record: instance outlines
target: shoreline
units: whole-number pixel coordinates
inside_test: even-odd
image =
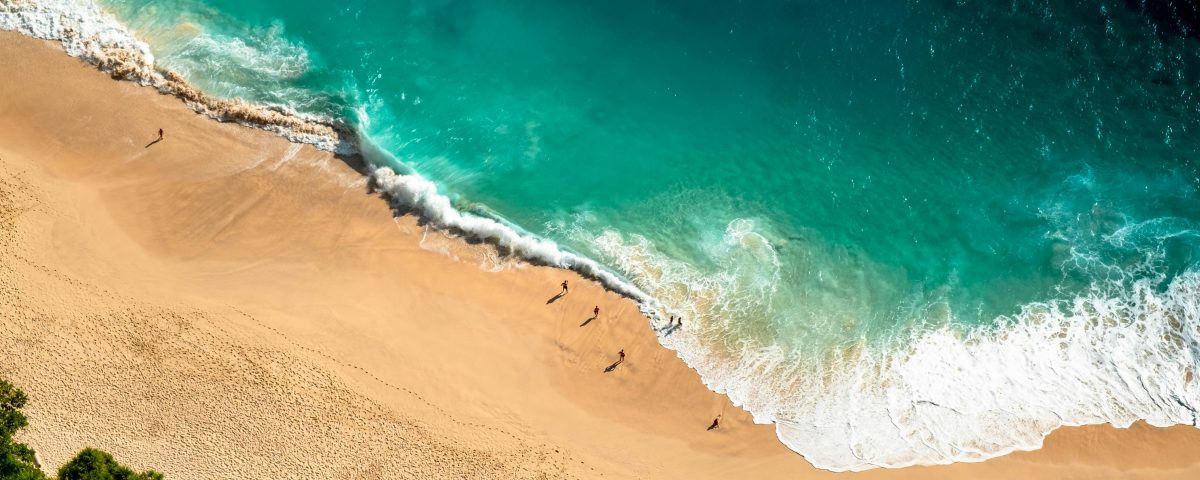
[[[248,102],[241,99],[223,99],[208,94],[178,73],[156,64],[147,44],[133,35],[125,26],[94,2],[86,1],[89,12],[73,13],[69,0],[62,0],[45,5],[29,3],[13,6],[11,11],[25,14],[33,20],[10,14],[10,21],[0,23],[0,29],[61,44],[64,52],[119,80],[153,88],[162,94],[174,97],[198,114],[214,120],[266,131],[298,144],[306,144],[329,152],[368,179],[368,186],[389,197],[396,207],[417,212],[421,219],[455,235],[488,243],[528,262],[572,271],[642,304],[645,312],[656,310],[654,299],[590,258],[565,250],[554,242],[531,233],[501,219],[461,211],[451,206],[449,199],[438,191],[436,185],[416,172],[399,172],[391,166],[375,164],[371,157],[386,161],[387,153],[370,144],[357,130],[342,119],[317,117],[293,111],[286,106]]]
[[[530,233],[496,215],[480,215],[457,210],[435,184],[393,160],[341,120],[323,120],[293,112],[286,107],[253,104],[237,100],[224,100],[209,96],[172,71],[156,66],[147,45],[135,37],[125,26],[90,0],[54,0],[24,4],[8,11],[35,12],[33,17],[56,17],[30,20],[0,15],[0,27],[11,28],[14,24],[27,34],[60,41],[64,50],[118,80],[128,80],[175,98],[199,115],[215,120],[266,131],[295,143],[312,145],[328,152],[364,177],[368,191],[385,196],[395,215],[415,214],[417,222],[472,243],[488,244],[498,250],[484,255],[505,260],[487,260],[492,263],[514,261],[572,271],[634,301],[654,330],[662,332],[667,312],[657,300],[592,259],[567,250],[551,241]],[[831,420],[814,420],[811,426],[790,422],[786,418],[810,418],[815,415],[778,414],[774,403],[785,394],[754,395],[755,388],[729,382],[711,362],[707,344],[691,342],[687,335],[658,338],[661,347],[674,352],[690,369],[710,375],[700,381],[734,400],[737,407],[759,412],[751,415],[773,425],[779,440],[824,469],[835,471],[858,471],[870,469],[980,462],[1017,451],[1038,450],[1051,432],[1061,427],[1096,423],[1126,426],[1137,420],[1159,425],[1186,422],[1188,412],[1175,408],[1172,422],[1153,411],[1097,418],[1088,415],[1073,416],[1057,410],[1058,422],[1047,416],[1025,423],[1038,426],[1019,430],[1014,437],[1000,430],[1008,427],[974,415],[968,430],[992,432],[986,435],[958,437],[958,442],[924,442],[913,447],[911,435],[893,442],[893,455],[880,455],[871,439],[877,433],[883,437],[910,427],[931,432],[956,429],[954,422],[925,427],[919,424],[897,426],[895,432],[863,433],[876,427],[873,418],[890,415],[901,416],[891,408],[881,407],[858,412],[845,427]],[[992,407],[991,411],[1023,410],[1026,405],[1045,405],[1046,398],[1034,398]],[[805,440],[813,435],[832,440],[821,446],[812,446]],[[860,392],[850,397],[864,400],[851,403],[870,404],[872,392]],[[1101,410],[1125,412],[1132,405]],[[849,385],[835,385],[833,391],[846,391]],[[971,410],[969,403],[957,405],[963,412]],[[855,451],[848,455],[844,454],[847,443]],[[881,394],[874,401],[890,404]],[[377,167],[375,163],[393,164],[397,167]],[[916,397],[914,406],[922,405],[922,397]],[[924,380],[937,382],[937,373]],[[951,404],[962,399],[949,397]]]
[[[512,440],[543,439],[614,475],[648,477],[720,476],[724,472],[754,472],[760,476],[804,478],[835,475],[816,469],[778,442],[771,426],[754,424],[735,406],[716,433],[703,432],[713,412],[729,410],[729,399],[704,388],[695,372],[657,341],[635,304],[558,269],[515,265],[491,274],[476,267],[489,250],[419,228],[412,217],[393,218],[388,205],[366,192],[365,180],[328,153],[292,144],[262,132],[210,121],[168,98],[126,82],[112,82],[99,72],[49,48],[49,44],[4,31],[0,36],[5,63],[62,73],[61,78],[43,75],[0,80],[12,95],[0,101],[1,155],[50,196],[70,199],[48,225],[21,226],[17,231],[51,239],[46,245],[18,242],[20,252],[67,273],[47,297],[80,290],[79,283],[139,298],[162,297],[177,309],[202,311],[243,332],[227,336],[260,349],[285,351],[333,373],[334,383],[391,413],[413,409],[423,423],[469,444],[476,424],[509,431]],[[868,471],[858,476],[942,477],[998,475],[1034,468],[1033,475],[1062,475],[1061,465],[1039,463],[1037,458],[1084,458],[1087,467],[1108,457],[1133,458],[1117,440],[1102,440],[1115,432],[1139,439],[1171,438],[1196,453],[1196,431],[1141,426],[1120,432],[1104,426],[1063,429],[1051,434],[1043,451],[1013,454],[983,463]],[[394,325],[389,314],[362,307],[363,300],[391,296],[406,289],[419,291],[402,298],[422,311],[444,310],[450,326]],[[602,311],[620,313],[588,328],[574,325],[594,301],[569,297],[546,307],[562,276],[571,277],[573,294],[601,299]],[[28,390],[34,402],[68,387],[37,380],[37,368],[21,370],[4,362],[0,374],[39,384]],[[130,140],[164,117],[183,126],[168,128],[163,153]],[[580,376],[596,376],[619,345],[633,344],[628,365],[609,377],[582,381]],[[136,434],[116,448],[140,467],[152,467],[163,453],[137,449]],[[94,133],[76,110],[93,117],[121,113],[135,125],[106,125]],[[33,426],[73,412],[68,404],[50,404],[59,410],[30,409]],[[35,448],[43,448],[65,425],[39,428],[29,435]],[[412,346],[420,355],[398,349],[383,339],[418,338],[433,345]],[[439,418],[453,406],[471,418],[456,425]],[[500,312],[483,333],[470,319]],[[312,300],[299,307],[289,304],[315,294],[326,301],[314,313]],[[1102,456],[1086,456],[1096,438],[1109,443]],[[489,393],[464,392],[465,385],[443,385],[446,376]],[[55,361],[59,366],[90,359],[88,352]],[[418,246],[433,241],[458,261]],[[27,311],[59,311],[52,298]],[[98,240],[125,257],[94,250],[91,240]],[[439,351],[467,357],[441,366]],[[38,290],[15,284],[24,297],[38,298]],[[421,401],[380,385],[401,385]],[[275,330],[287,341],[255,338]],[[114,401],[103,413],[120,413],[124,404]],[[466,284],[462,299],[446,290]],[[1138,475],[1117,465],[1110,474]],[[21,355],[48,355],[23,346]],[[115,92],[108,100],[84,93]],[[422,267],[405,266],[400,260],[420,260]],[[311,196],[328,202],[297,204]],[[590,471],[555,471],[585,477]],[[166,468],[168,476],[193,477]],[[1047,452],[1060,439],[1068,446]],[[137,344],[109,338],[114,346]],[[123,417],[126,428],[141,421]],[[256,319],[239,321],[237,311]],[[188,381],[171,376],[169,385]],[[21,328],[45,328],[19,322]]]
[[[73,2],[69,0],[54,0],[45,2],[18,2],[7,6],[8,12],[0,17],[0,30],[8,30],[34,38],[58,42],[67,55],[80,59],[116,79],[151,87],[164,94],[176,97],[196,113],[220,122],[229,122],[270,132],[298,143],[313,145],[321,149],[346,155],[348,159],[360,154],[356,132],[339,120],[317,118],[292,111],[283,106],[255,104],[238,99],[223,99],[209,95],[176,72],[156,65],[147,44],[138,39],[113,17],[94,2]]]

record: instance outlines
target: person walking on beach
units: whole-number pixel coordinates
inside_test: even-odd
[[[162,140],[164,136],[164,132],[162,128],[158,129],[158,140]]]
[[[568,293],[568,281],[564,280],[561,285],[562,289],[561,294],[559,295],[564,295]]]
[[[707,430],[709,431],[720,428],[719,427],[719,421],[720,415],[718,415],[713,421],[711,425],[709,426]]]
[[[598,318],[598,315],[600,310],[598,306],[595,306],[594,311],[593,309],[594,317],[592,318]]]
[[[604,373],[608,373],[613,371],[620,365],[624,362],[625,358],[625,353],[622,348],[618,353],[619,359],[615,362],[608,366],[604,371]]]

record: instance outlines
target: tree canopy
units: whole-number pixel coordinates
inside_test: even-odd
[[[34,451],[27,446],[14,440],[15,433],[27,425],[27,420],[20,409],[25,406],[27,399],[26,394],[7,381],[0,379],[0,478],[19,480],[44,480],[43,474],[34,464]]]
[[[28,400],[24,392],[7,381],[0,379],[0,480],[49,480],[35,463],[34,451],[26,445],[16,442],[14,438],[17,432],[29,423],[21,410]],[[56,477],[60,480],[163,480],[163,474],[151,470],[139,473],[117,463],[111,455],[105,452],[90,448],[86,448],[73,459],[60,468]]]
[[[137,473],[117,463],[109,453],[90,448],[86,448],[73,459],[62,466],[58,472],[58,480],[163,480],[163,475],[152,470],[141,473]]]

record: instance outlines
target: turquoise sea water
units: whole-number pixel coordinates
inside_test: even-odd
[[[662,314],[685,315],[688,328],[661,334],[714,388],[780,428],[781,440],[824,468],[848,469],[977,459],[1039,444],[1042,433],[1059,425],[1148,419],[1161,424],[1194,422],[1200,391],[1191,379],[1200,357],[1195,270],[1200,258],[1200,47],[1194,1],[706,1],[658,0],[597,2],[444,0],[433,1],[103,0],[101,4],[151,46],[159,64],[178,71],[207,91],[348,121],[385,154],[376,161],[421,172],[462,210],[497,217],[603,263],[657,299]]]

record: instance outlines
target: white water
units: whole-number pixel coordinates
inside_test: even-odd
[[[866,344],[847,346],[841,353],[818,361],[807,360],[781,348],[727,343],[732,320],[772,302],[779,271],[773,248],[744,221],[734,222],[727,231],[722,254],[752,259],[737,265],[758,265],[709,277],[655,253],[653,246],[608,231],[592,240],[623,271],[632,272],[652,297],[586,258],[564,251],[552,242],[524,234],[500,221],[457,211],[432,182],[420,176],[377,167],[371,174],[376,186],[402,206],[419,212],[432,226],[485,240],[525,259],[582,272],[639,301],[656,326],[662,327],[661,312],[685,315],[688,327],[663,336],[661,341],[699,371],[706,384],[752,412],[757,422],[776,422],[780,439],[821,469],[846,470],[983,460],[1017,450],[1039,449],[1045,435],[1059,426],[1108,423],[1124,427],[1141,418],[1155,425],[1196,424],[1195,408],[1200,407],[1200,391],[1193,376],[1200,357],[1200,276],[1192,272],[1175,278],[1165,291],[1156,293],[1148,279],[1063,302],[1028,305],[1020,314],[991,328],[963,332],[947,326],[894,342],[904,348],[885,348]],[[156,67],[148,47],[89,0],[50,0],[34,3],[0,0],[0,28],[40,38],[61,40],[66,51],[113,73],[161,89],[170,81]],[[327,150],[346,149],[336,138],[292,131],[282,126],[247,123]],[[221,114],[193,105],[200,112],[222,119]]]
[[[36,2],[14,2],[10,0],[0,0],[0,29],[15,31],[37,38],[59,40],[69,55],[79,57],[104,69],[115,68],[130,69],[134,74],[125,76],[147,86],[161,87],[169,81],[155,67],[153,57],[148,46],[134,37],[127,29],[93,2],[86,0],[47,0]],[[496,220],[457,211],[451,205],[449,198],[439,193],[435,184],[415,172],[402,175],[387,167],[375,167],[370,175],[377,189],[389,195],[394,202],[419,213],[438,229],[456,230],[465,235],[489,242],[527,260],[572,270],[595,279],[611,289],[645,304],[649,302],[648,296],[591,260],[562,250],[553,242],[520,232]],[[357,154],[359,146],[348,146],[336,139],[294,132],[278,126],[251,124],[247,126],[267,129],[298,143],[309,143],[326,150]],[[384,154],[380,152],[366,152],[369,158]]]
[[[227,101],[211,98],[178,79],[176,73],[156,68],[153,55],[147,45],[138,39],[122,24],[90,0],[52,0],[26,1],[0,0],[0,30],[14,31],[36,38],[59,41],[68,55],[78,57],[119,78],[134,81],[145,86],[151,86],[162,92],[179,96],[193,110],[217,120],[236,122],[245,126],[267,130],[295,142],[311,144],[324,150],[350,154],[357,148],[338,137],[336,121],[299,115],[285,106],[269,106],[253,105],[239,100]]]
[[[743,326],[728,321],[743,316],[749,307],[771,302],[772,290],[751,288],[772,275],[769,246],[735,221],[726,232],[727,256],[759,259],[740,264],[760,266],[755,270],[703,276],[686,265],[659,255],[642,239],[623,239],[611,231],[594,238],[600,250],[624,271],[631,271],[672,314],[683,314],[689,328],[664,332],[661,341],[700,373],[706,385],[751,412],[758,423],[776,423],[779,439],[818,467],[836,471],[981,461],[1018,450],[1038,450],[1046,435],[1058,427],[1108,423],[1122,428],[1142,419],[1155,426],[1197,425],[1200,389],[1195,377],[1200,361],[1200,273],[1190,271],[1175,278],[1163,291],[1154,289],[1161,279],[1115,280],[1071,300],[1028,304],[1016,316],[997,319],[992,327],[955,327],[948,321],[931,322],[945,327],[915,330],[883,344],[860,342],[819,358],[773,345],[751,341]],[[954,314],[945,308],[936,314],[948,318]],[[1110,239],[1120,243],[1124,229]]]

